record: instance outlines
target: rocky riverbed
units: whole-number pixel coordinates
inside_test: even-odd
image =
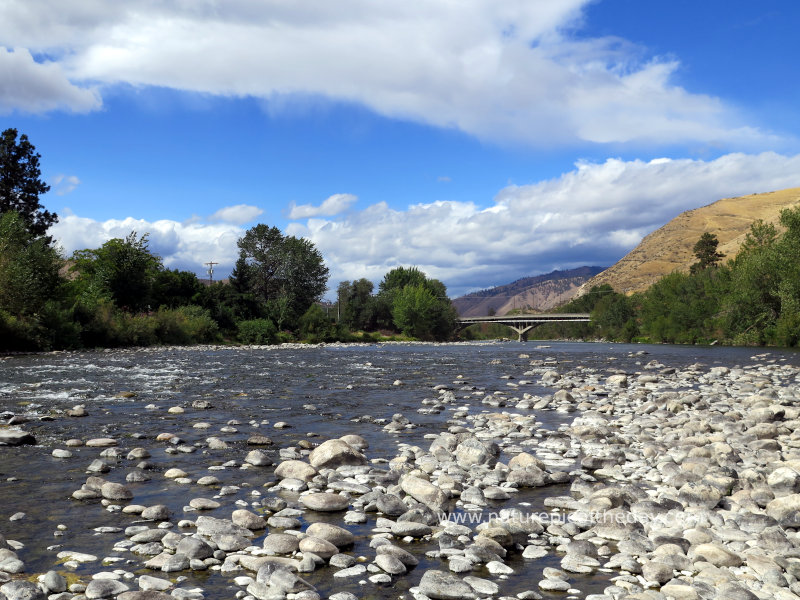
[[[800,418],[797,355],[733,350],[563,344],[471,344],[432,346],[165,349],[7,357],[0,364],[0,600],[108,598],[122,600],[229,598],[268,600],[387,598],[458,600],[466,598],[800,599]]]

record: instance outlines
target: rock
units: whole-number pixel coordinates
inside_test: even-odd
[[[165,521],[169,520],[169,511],[166,505],[152,505],[154,506],[147,507],[142,511],[141,516],[143,519],[155,521]]]
[[[347,497],[336,494],[335,493],[313,493],[300,496],[299,500],[303,505],[312,510],[323,512],[331,512],[344,510],[349,507],[350,502]]]
[[[408,510],[408,507],[396,494],[380,494],[376,501],[376,506],[378,511],[390,517],[397,517],[403,514]]]
[[[404,492],[412,497],[416,500],[428,506],[432,509],[439,512],[443,512],[447,504],[447,497],[442,490],[430,482],[418,477],[411,475],[406,475],[401,480],[401,487]]]
[[[333,544],[338,548],[342,548],[352,545],[355,540],[354,535],[346,529],[335,525],[321,522],[317,522],[310,524],[306,531],[307,535],[323,539]]]
[[[354,434],[347,434],[340,437],[339,439],[345,442],[353,448],[359,451],[369,448],[368,442],[362,436]]]
[[[112,482],[105,482],[101,488],[101,493],[104,498],[115,501],[130,501],[133,497],[133,493],[125,486],[121,484]]]
[[[175,600],[174,597],[161,591],[151,590],[144,590],[142,591],[131,591],[125,592],[119,595],[116,600]]]
[[[334,572],[333,576],[337,578],[341,578],[356,577],[361,576],[365,574],[367,570],[365,566],[361,564],[357,565]]]
[[[453,574],[437,570],[429,570],[424,573],[419,584],[419,588],[420,592],[429,598],[436,600],[451,600],[472,599],[476,597],[472,588],[463,580]]]
[[[428,535],[432,533],[431,527],[423,523],[419,523],[411,521],[398,521],[392,524],[391,529],[392,534],[398,537],[403,537],[408,536],[418,538]]]
[[[204,536],[211,537],[219,535],[229,535],[245,537],[252,537],[253,535],[251,531],[243,527],[237,526],[232,521],[205,516],[199,516],[196,521],[197,533]]]
[[[324,442],[313,450],[309,456],[309,461],[312,466],[317,469],[326,468],[336,468],[341,466],[360,465],[364,465],[368,463],[366,457],[346,442],[340,439],[334,439]]]
[[[244,460],[245,463],[255,466],[269,466],[273,464],[272,460],[267,454],[260,450],[255,449],[249,452],[246,456]]]
[[[276,468],[274,472],[275,476],[281,479],[297,479],[306,482],[311,481],[318,473],[317,469],[302,461],[293,459],[281,462]]]
[[[297,536],[283,533],[271,533],[264,538],[263,547],[269,554],[291,554],[298,550],[299,546],[299,542]]]
[[[6,583],[0,586],[0,594],[3,594],[9,600],[47,600],[46,594],[42,591],[40,587],[33,583],[28,581],[17,580]]]
[[[51,593],[59,593],[67,591],[67,580],[61,575],[55,571],[49,571],[41,578],[42,582]]]
[[[0,446],[10,446],[33,445],[37,444],[34,435],[21,430],[14,429],[0,429]]]
[[[394,557],[401,561],[406,568],[416,566],[419,564],[419,560],[413,555],[404,549],[387,542],[376,549],[376,555],[389,555]]]
[[[407,572],[407,568],[400,559],[390,554],[377,554],[375,561],[377,566],[390,575],[399,575]]]
[[[672,579],[673,575],[673,567],[667,564],[655,561],[646,561],[642,566],[642,575],[647,581],[656,583],[663,585]]]
[[[472,576],[468,576],[463,579],[473,590],[479,597],[484,597],[493,596],[499,593],[499,586],[495,583],[489,580]]]
[[[550,475],[535,465],[531,465],[513,470],[508,474],[507,479],[508,483],[513,483],[520,487],[540,487],[550,483]]]
[[[207,543],[205,541],[195,537],[184,537],[178,544],[176,548],[176,553],[185,555],[190,559],[196,559],[203,560],[212,557],[214,553],[213,548]]]
[[[206,498],[195,498],[189,501],[189,506],[197,510],[212,510],[220,507],[221,504],[215,500],[210,499]]]
[[[264,518],[246,509],[239,509],[234,511],[233,512],[231,518],[233,523],[238,526],[251,530],[262,530],[266,528],[267,524]]]
[[[743,564],[742,558],[733,552],[718,544],[714,543],[705,543],[697,546],[692,549],[691,554],[697,560],[703,560],[717,567],[737,567]]]
[[[776,498],[766,505],[766,514],[780,522],[784,520],[791,515],[800,512],[800,494],[791,494],[782,497]]]
[[[299,549],[303,552],[309,552],[317,555],[326,560],[339,552],[338,548],[333,544],[326,540],[312,536],[307,536],[299,541]]]
[[[92,600],[112,598],[120,594],[129,590],[129,586],[119,581],[112,579],[93,579],[87,586],[84,594],[88,600]]]
[[[475,438],[467,438],[456,447],[454,454],[459,465],[466,468],[476,465],[494,466],[496,464],[500,454],[500,448],[494,443],[485,443]]]

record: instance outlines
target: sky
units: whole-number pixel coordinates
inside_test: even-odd
[[[452,297],[558,269],[615,263],[646,235],[681,212],[730,197],[800,186],[800,39],[796,34],[800,5],[796,0],[460,0],[170,0],[7,0],[0,4],[0,126],[27,134],[41,156],[42,177],[52,188],[40,201],[60,218],[50,232],[67,254],[131,233],[149,233],[150,247],[168,266],[204,275],[207,261],[216,262],[214,278],[227,277],[238,255],[236,242],[249,227],[262,222],[313,242],[325,258],[333,291],[340,281],[365,277],[376,283],[395,266],[415,266],[446,284]]]

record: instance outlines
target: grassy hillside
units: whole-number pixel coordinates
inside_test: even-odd
[[[729,258],[736,255],[752,223],[759,219],[777,225],[781,209],[800,205],[800,187],[783,190],[734,198],[723,199],[703,207],[684,212],[657,230],[646,236],[638,246],[614,265],[594,277],[580,288],[578,296],[594,286],[609,284],[618,292],[629,293],[644,291],[663,276],[674,271],[687,272],[696,259],[691,249],[704,232],[715,233],[720,243],[719,250]]]

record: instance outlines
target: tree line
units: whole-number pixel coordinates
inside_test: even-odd
[[[694,246],[695,262],[688,273],[674,272],[663,277],[645,291],[628,296],[616,292],[608,285],[597,286],[559,309],[564,312],[589,312],[592,316],[591,324],[549,324],[535,330],[535,337],[692,344],[767,345],[792,347],[800,345],[800,206],[782,210],[779,220],[780,229],[762,220],[754,222],[736,256],[728,259],[718,251],[718,241],[715,235],[705,232]]]
[[[330,341],[373,340],[386,336],[403,336],[414,339],[445,340],[454,334],[457,316],[443,284],[413,267],[398,267],[387,272],[374,296],[372,283],[366,279],[339,284],[337,305],[324,307],[319,303],[328,286],[329,271],[320,252],[309,240],[283,234],[278,228],[260,224],[248,230],[237,242],[239,256],[229,281],[204,284],[192,272],[166,268],[160,257],[150,250],[147,233],[111,239],[96,248],[79,250],[65,258],[46,232],[59,217],[43,208],[38,197],[50,189],[41,179],[40,156],[26,136],[7,128],[0,139],[0,350],[38,350],[224,342],[267,344],[288,341]]]

